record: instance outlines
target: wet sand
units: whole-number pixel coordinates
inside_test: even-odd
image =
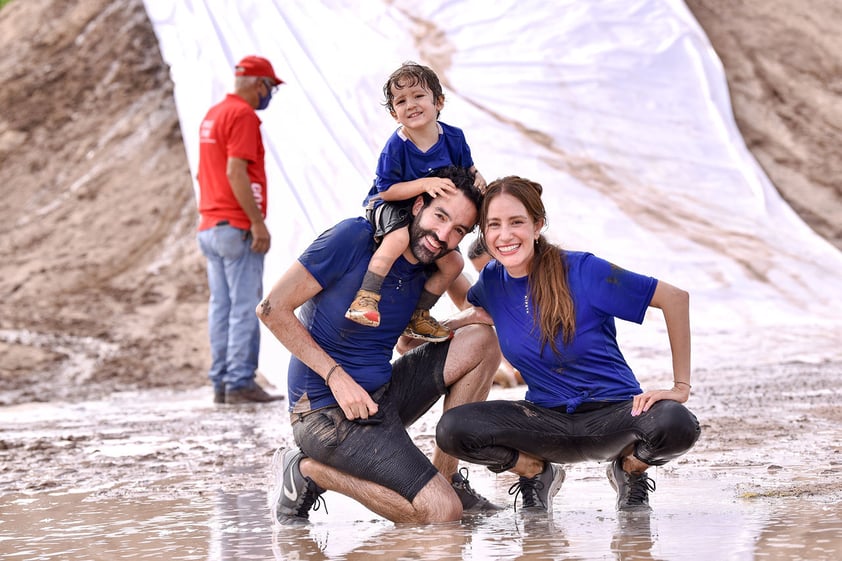
[[[515,477],[470,467],[472,485],[482,493],[509,508],[493,516],[426,528],[393,525],[341,495],[326,493],[327,509],[314,512],[309,526],[283,529],[274,536],[265,500],[274,447],[291,444],[284,402],[267,406],[213,406],[209,390],[123,392],[101,401],[31,404],[0,408],[0,508],[0,552],[6,559],[371,559],[653,559],[826,560],[842,558],[842,454],[838,381],[842,371],[842,361],[792,362],[754,368],[697,370],[689,406],[700,418],[704,432],[696,447],[677,461],[651,471],[657,484],[651,516],[622,516],[614,510],[614,496],[601,463],[566,466],[568,477],[555,501],[553,517],[513,512],[507,491]],[[419,446],[429,452],[439,411],[437,405],[411,429]],[[493,390],[491,398],[520,398],[523,387]]]

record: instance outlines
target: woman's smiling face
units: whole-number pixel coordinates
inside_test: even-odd
[[[512,277],[522,277],[528,275],[535,253],[535,242],[538,238],[543,227],[543,219],[536,224],[529,215],[525,206],[516,197],[502,193],[489,202],[485,227],[483,234],[489,251],[499,263],[503,265]]]

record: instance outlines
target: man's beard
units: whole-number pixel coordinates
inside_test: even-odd
[[[432,263],[453,249],[448,249],[447,244],[443,242],[431,231],[422,229],[419,225],[421,214],[418,214],[410,225],[410,249],[412,253],[418,261],[424,264],[428,264]],[[438,252],[433,252],[425,245],[424,240],[425,236],[429,236],[435,240],[441,248]]]

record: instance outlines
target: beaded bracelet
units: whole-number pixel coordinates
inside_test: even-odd
[[[341,366],[337,363],[330,369],[325,378],[325,384],[328,385],[331,376],[336,369],[340,367]]]
[[[685,385],[689,388],[692,388],[692,386],[688,383],[680,381],[674,381],[674,385],[678,385],[681,384]]]

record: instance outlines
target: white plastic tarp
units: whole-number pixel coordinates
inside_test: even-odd
[[[170,68],[188,159],[195,176],[198,153],[198,128],[205,111],[231,89],[234,63],[249,53],[268,57],[285,83],[262,116],[270,194],[268,224],[274,239],[265,270],[268,288],[316,235],[342,218],[362,214],[361,200],[370,187],[378,153],[396,124],[382,106],[382,83],[401,62],[411,59],[434,67],[443,81],[447,98],[441,120],[464,129],[477,165],[487,180],[515,173],[543,183],[549,218],[548,237],[572,249],[586,249],[629,269],[654,276],[691,291],[696,366],[774,360],[839,358],[842,306],[842,254],[812,232],[782,200],[746,148],[733,120],[723,68],[700,27],[680,0],[517,1],[375,0],[144,1]],[[659,350],[667,347],[657,313],[648,316],[649,331],[629,328],[629,349],[643,361],[650,337]],[[288,353],[265,332],[260,367],[268,377],[284,377]],[[448,311],[442,303],[435,311],[441,316]],[[658,368],[670,368],[660,355]]]

